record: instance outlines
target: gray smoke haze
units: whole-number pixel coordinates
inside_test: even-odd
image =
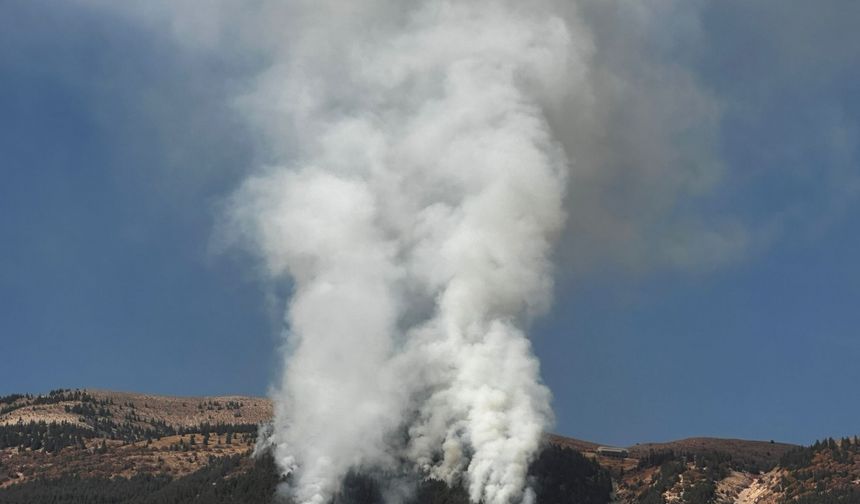
[[[154,3],[127,11],[156,25],[166,22],[186,49],[253,53],[261,68],[236,99],[236,105],[264,142],[268,163],[247,179],[229,201],[227,235],[259,256],[267,279],[293,288],[287,307],[283,377],[273,391],[277,412],[269,440],[281,469],[292,476],[287,491],[301,503],[327,503],[350,469],[410,470],[451,483],[464,482],[472,500],[498,504],[528,500],[526,472],[552,419],[549,395],[525,332],[531,319],[549,308],[552,294],[554,243],[565,236],[560,259],[576,271],[607,259],[634,269],[660,262],[692,267],[731,260],[748,246],[743,227],[666,218],[676,206],[716,185],[722,171],[711,150],[719,108],[688,72],[660,56],[676,49],[659,41],[656,18],[672,12],[685,38],[696,38],[696,4],[658,2],[649,7],[619,2],[407,1],[376,0],[360,2],[324,1],[258,2],[253,10],[223,1],[201,8],[194,2]]]
[[[745,258],[759,247],[766,232],[732,212],[704,213],[697,205],[723,188],[728,173],[719,156],[720,121],[728,104],[702,81],[697,59],[714,34],[704,33],[702,17],[708,3],[697,1],[662,0],[640,4],[615,0],[542,1],[534,7],[518,6],[515,11],[543,10],[563,21],[583,56],[583,64],[573,81],[556,83],[556,90],[543,90],[539,99],[552,133],[571,161],[564,205],[567,216],[556,259],[561,274],[581,275],[596,271],[645,272],[663,268],[710,269]],[[316,102],[316,113],[349,113],[355,83],[345,77],[342,62],[370,39],[396,35],[420,3],[376,1],[348,2],[256,1],[252,6],[224,0],[156,0],[140,4],[77,0],[131,18],[156,33],[170,32],[183,51],[208,55],[248,68],[249,78],[233,104],[261,140],[258,153],[264,165],[295,164],[309,155],[320,135],[301,114]],[[329,111],[320,108],[319,93],[329,93]],[[284,101],[299,94],[304,105]],[[746,8],[736,5],[737,16],[742,19]]]

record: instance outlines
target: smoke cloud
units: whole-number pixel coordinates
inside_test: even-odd
[[[719,110],[690,74],[660,55],[675,48],[652,45],[666,30],[653,20],[669,13],[695,39],[697,9],[692,3],[656,2],[652,8],[616,2],[423,1],[392,0],[259,2],[253,10],[225,1],[201,11],[194,2],[179,0],[127,10],[159,27],[166,24],[189,51],[247,52],[250,66],[259,70],[235,102],[262,140],[266,163],[233,194],[227,211],[231,238],[259,255],[267,279],[293,289],[287,306],[283,376],[273,393],[277,411],[269,440],[279,465],[291,478],[286,490],[301,503],[328,503],[349,470],[377,470],[393,476],[408,471],[466,486],[471,500],[496,504],[528,500],[526,472],[552,419],[550,397],[525,332],[531,319],[548,309],[552,296],[554,243],[564,235],[562,259],[574,272],[606,260],[637,269],[657,262],[689,266],[722,262],[745,249],[745,231],[729,224],[712,227],[672,218],[672,209],[716,185],[721,170],[710,150]]]
[[[562,19],[543,7],[524,9],[502,0],[466,3],[430,2],[408,8],[385,25],[363,8],[345,9],[339,4],[306,4],[292,14],[302,19],[326,19],[294,36],[289,56],[261,77],[259,90],[246,98],[248,106],[264,110],[276,103],[278,116],[302,153],[248,180],[234,197],[232,213],[236,227],[257,246],[272,278],[287,275],[295,282],[287,316],[289,348],[282,382],[275,395],[277,410],[271,439],[278,462],[291,475],[290,492],[300,503],[327,503],[351,468],[375,468],[395,472],[404,466],[449,483],[464,482],[472,500],[498,504],[522,500],[528,467],[551,420],[550,393],[540,382],[539,367],[523,330],[529,318],[547,308],[552,288],[551,245],[564,224],[563,202],[569,162],[551,131],[544,110],[582,83],[591,46]],[[357,37],[328,51],[320,40],[336,40],[344,29]]]
[[[719,156],[720,126],[727,100],[703,82],[700,59],[715,42],[704,25],[708,4],[697,1],[661,0],[645,4],[614,0],[541,0],[536,6],[511,6],[513,12],[535,10],[553,15],[563,22],[584,65],[573,69],[570,82],[555,81],[556,89],[530,90],[539,98],[554,139],[562,145],[570,162],[565,204],[567,217],[556,259],[560,274],[586,275],[608,271],[650,272],[664,268],[709,269],[744,258],[761,245],[756,238],[769,233],[753,229],[731,208],[716,213],[711,198],[725,188],[727,172]],[[362,93],[344,67],[358,64],[355,54],[368,44],[405,32],[409,18],[422,3],[411,1],[366,0],[350,3],[332,0],[319,2],[260,0],[250,6],[224,0],[153,0],[142,4],[109,2],[105,0],[75,0],[129,18],[156,36],[172,35],[178,50],[206,61],[210,67],[230,69],[226,76],[238,97],[232,105],[260,141],[255,150],[259,160],[247,166],[299,164],[318,144],[321,132],[313,127],[330,114],[349,114],[357,99],[365,104],[379,97]],[[198,177],[219,176],[208,167],[197,170]],[[737,7],[739,17],[744,19],[746,8]],[[248,77],[244,82],[235,80],[241,72]],[[306,117],[313,110],[316,120]]]

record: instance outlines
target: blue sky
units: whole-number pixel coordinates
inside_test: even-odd
[[[860,38],[854,26],[860,11],[852,1],[785,5],[783,1],[706,3],[697,13],[693,47],[653,39],[653,52],[687,70],[721,108],[713,149],[723,168],[719,186],[693,202],[677,201],[667,219],[693,214],[702,222],[730,219],[752,237],[743,253],[708,266],[580,262],[561,259],[555,306],[531,330],[545,380],[553,391],[559,433],[619,445],[700,435],[810,442],[817,438],[860,433],[859,309],[860,181]],[[175,394],[264,394],[277,373],[281,296],[260,285],[254,263],[238,251],[219,251],[212,243],[221,204],[262,156],[256,137],[229,104],[263,60],[183,47],[161,31],[116,12],[87,4],[13,1],[0,4],[0,343],[0,394],[65,387],[94,387]]]

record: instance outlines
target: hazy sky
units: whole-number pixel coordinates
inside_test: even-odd
[[[597,97],[606,102],[605,140],[610,157],[582,135],[564,142],[584,160],[609,160],[600,172],[573,172],[569,227],[560,244],[555,307],[531,329],[545,380],[553,392],[559,433],[606,443],[625,444],[700,435],[768,439],[806,443],[820,437],[860,434],[860,334],[860,265],[860,143],[860,4],[850,1],[774,2],[690,2],[695,8],[677,8],[667,1],[650,13],[625,13],[585,1],[581,10],[594,31],[596,65],[623,77],[635,92]],[[259,139],[236,110],[235,99],[266,64],[265,57],[233,44],[188,44],[154,20],[88,3],[21,0],[0,4],[0,394],[66,387],[93,387],[186,395],[238,393],[263,395],[276,375],[284,293],[260,284],[257,264],[238,250],[222,250],[215,237],[222,205],[252,167],[267,161]],[[694,191],[677,180],[699,170],[707,175]]]

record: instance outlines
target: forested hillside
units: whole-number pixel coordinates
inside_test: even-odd
[[[226,397],[182,398],[102,391],[58,389],[42,395],[16,394],[0,397],[0,503],[40,504],[113,503],[273,503],[281,477],[270,454],[252,457],[259,425],[271,420],[271,405],[266,399],[234,396]],[[697,438],[631,446],[617,458],[600,454],[598,444],[549,434],[542,451],[529,469],[529,483],[539,504],[794,504],[860,503],[860,443],[857,438],[827,439],[805,447],[767,441]],[[381,504],[392,491],[384,485],[391,478],[356,473],[348,475],[334,504]],[[416,478],[397,489],[412,488],[406,504],[466,504],[469,498],[463,488],[449,488],[441,482]]]

